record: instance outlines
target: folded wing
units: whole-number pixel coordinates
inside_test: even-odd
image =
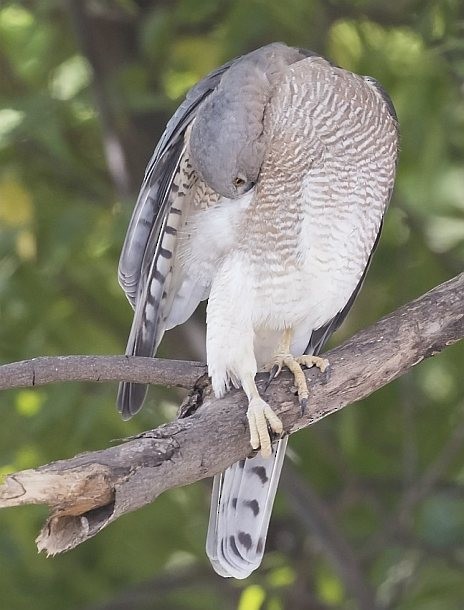
[[[177,272],[177,281],[173,284],[173,264],[177,243],[177,236],[189,213],[198,180],[189,162],[187,152],[189,129],[201,104],[217,86],[232,61],[212,72],[192,89],[169,122],[148,165],[140,193],[129,226],[120,259],[118,273],[119,281],[128,299],[135,311],[131,330],[126,350],[126,355],[153,356],[166,329],[166,324],[176,291],[182,283],[181,273]],[[117,402],[119,411],[125,419],[129,418],[141,408],[146,394],[146,385],[133,383],[120,383]],[[186,312],[177,303],[176,310],[176,319],[184,321],[191,315],[200,300],[207,297],[202,290],[196,293],[193,285],[186,301]]]

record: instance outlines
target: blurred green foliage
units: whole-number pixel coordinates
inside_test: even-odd
[[[123,353],[132,313],[116,281],[117,259],[144,164],[180,98],[193,83],[224,60],[275,40],[313,49],[349,69],[378,78],[393,97],[401,125],[401,154],[397,184],[381,242],[361,297],[335,340],[339,341],[461,270],[464,256],[464,6],[459,0],[381,2],[377,0],[158,0],[67,0],[3,0],[0,6],[0,359],[2,363],[40,355],[78,353]],[[352,551],[380,606],[402,610],[445,610],[461,607],[464,599],[464,451],[452,436],[464,426],[464,348],[458,344],[362,402],[292,438],[292,450],[301,481],[324,502],[325,510]],[[75,551],[53,559],[37,556],[33,541],[46,512],[43,507],[8,510],[0,513],[0,607],[4,610],[82,608],[283,610],[360,607],[326,549],[331,543],[303,524],[292,504],[292,487],[284,484],[272,520],[267,554],[261,570],[244,582],[224,581],[211,572],[204,555],[204,543],[209,501],[205,483],[167,493],[153,505],[126,517]],[[99,448],[172,417],[179,396],[154,388],[143,414],[124,424],[114,410],[115,385],[64,384],[31,390],[6,391],[0,395],[0,474]],[[180,358],[195,355],[194,331],[168,335],[160,352]],[[404,503],[408,492],[419,488],[435,467],[439,474],[415,503]],[[122,164],[120,173],[114,163],[114,143]]]

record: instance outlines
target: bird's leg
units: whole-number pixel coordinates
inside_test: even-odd
[[[293,374],[302,413],[305,412],[308,402],[309,392],[305,376],[301,367],[304,366],[309,368],[313,366],[318,367],[323,373],[327,368],[330,362],[323,358],[311,355],[303,355],[295,358],[290,352],[290,347],[293,336],[293,329],[285,329],[270,366],[270,378],[272,379],[280,374],[283,366],[286,366]]]
[[[271,408],[260,396],[254,379],[254,375],[249,374],[242,379],[242,386],[249,400],[247,415],[250,431],[250,443],[253,449],[261,448],[261,455],[268,458],[272,452],[272,443],[268,427],[276,435],[281,435],[283,431],[283,426],[281,421]]]

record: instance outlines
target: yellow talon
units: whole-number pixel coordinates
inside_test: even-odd
[[[290,352],[290,347],[293,335],[292,329],[286,329],[283,334],[281,340],[271,364],[268,368],[272,371],[271,376],[275,377],[280,373],[283,366],[286,366],[294,376],[294,380],[303,413],[308,402],[309,392],[307,382],[303,371],[302,366],[309,368],[315,366],[323,372],[327,370],[330,362],[326,359],[312,355],[303,355],[295,358]],[[276,375],[272,374],[277,369]]]
[[[315,366],[320,369],[321,372],[325,372],[329,365],[329,360],[317,356],[311,355],[303,355],[295,359],[301,366],[305,366],[308,368]]]
[[[277,435],[281,435],[283,431],[283,426],[281,421],[268,404],[257,395],[250,400],[247,412],[247,416],[250,432],[250,443],[253,449],[260,448],[262,457],[269,457],[272,452],[272,443],[269,432],[268,427]]]

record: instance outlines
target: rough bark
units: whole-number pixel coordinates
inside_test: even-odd
[[[70,356],[40,357],[0,366],[0,389],[7,389],[25,387],[34,387],[56,382],[75,381],[103,382],[128,380],[143,383],[159,384],[168,387],[172,386],[190,389],[198,378],[206,372],[206,365],[200,362],[168,360],[128,356],[100,356],[68,355]]]
[[[232,391],[222,401],[212,397],[207,378],[203,376],[182,409],[182,418],[129,439],[117,446],[9,475],[0,489],[0,507],[39,503],[47,503],[53,511],[37,539],[38,548],[52,554],[73,548],[125,513],[136,509],[152,501],[165,490],[190,483],[218,473],[234,462],[250,454],[246,417],[246,401],[241,391]],[[320,375],[311,370],[306,373],[311,386],[311,405],[302,417],[294,392],[290,373],[284,372],[270,386],[265,397],[281,418],[287,433],[292,433],[315,422],[368,395],[401,375],[424,359],[438,353],[464,336],[464,273],[406,305],[327,354],[330,361],[329,374]],[[116,358],[116,367],[109,372],[107,358],[91,357],[87,378],[82,371],[86,361],[81,360],[77,375],[78,379],[147,381],[147,368],[141,376],[137,359]],[[2,366],[3,387],[37,384],[37,368],[34,378],[30,362]],[[53,365],[39,377],[44,383],[71,378],[69,371],[52,376]],[[170,363],[184,370],[193,369],[195,375],[203,370],[197,363]],[[151,370],[151,380],[159,382],[166,371],[158,376]],[[265,378],[261,375],[258,384],[262,393]],[[175,384],[170,376],[168,384]],[[50,365],[50,359],[41,362]],[[146,365],[144,358],[140,368]]]

